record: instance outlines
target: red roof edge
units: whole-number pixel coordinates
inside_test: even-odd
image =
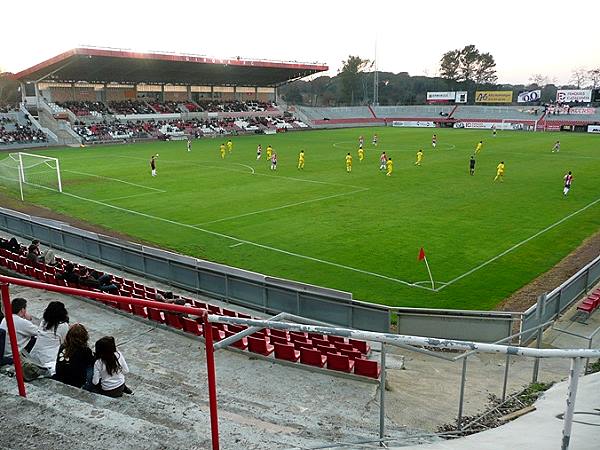
[[[178,62],[186,62],[208,64],[239,66],[250,66],[268,68],[307,70],[318,72],[330,70],[327,65],[319,64],[261,60],[253,60],[237,58],[216,58],[205,56],[178,54],[156,53],[144,53],[132,51],[96,48],[75,48],[38,64],[13,75],[13,79],[21,79],[37,71],[76,55],[103,57],[109,57],[131,59],[145,59]]]

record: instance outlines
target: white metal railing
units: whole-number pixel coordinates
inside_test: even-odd
[[[381,362],[382,367],[380,379],[380,440],[384,439],[384,419],[385,365],[385,345],[391,345],[403,348],[410,348],[429,347],[480,353],[503,354],[507,356],[518,356],[534,358],[569,358],[571,362],[561,445],[561,449],[565,450],[569,448],[576,395],[583,358],[600,358],[600,349],[544,349],[446,339],[373,332],[344,328],[302,324],[269,320],[248,319],[208,314],[208,322],[213,323],[243,325],[260,329],[265,328],[293,331],[307,332],[338,336],[382,343]],[[242,331],[235,335],[240,340],[244,335]],[[466,355],[463,359],[463,367],[466,367]],[[461,386],[461,394],[464,387],[464,382]],[[463,380],[465,374],[463,369]]]

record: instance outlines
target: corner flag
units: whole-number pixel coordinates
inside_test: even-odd
[[[429,274],[432,287],[433,290],[435,290],[434,280],[433,279],[426,255],[423,248],[421,246],[418,257],[418,261],[424,260]]]

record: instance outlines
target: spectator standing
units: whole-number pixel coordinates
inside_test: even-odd
[[[89,335],[87,330],[82,324],[76,323],[70,326],[64,341],[59,348],[56,364],[56,372],[53,378],[66,384],[84,389],[91,390],[91,382],[93,373],[94,359],[92,352],[88,345]]]
[[[13,318],[16,334],[17,344],[19,351],[26,349],[31,341],[35,339],[39,328],[31,322],[32,318],[30,314],[27,311],[27,301],[23,298],[14,298],[11,303]],[[13,364],[10,340],[9,339],[6,318],[3,318],[0,324],[0,328],[6,332],[5,341],[5,345],[3,349],[3,356],[0,364]]]
[[[110,336],[106,336],[98,340],[95,345],[95,355],[97,359],[94,364],[92,383],[97,389],[99,393],[111,397],[121,397],[123,393],[132,394],[132,391],[125,385],[125,374],[130,372],[124,357],[116,348],[114,337]]]

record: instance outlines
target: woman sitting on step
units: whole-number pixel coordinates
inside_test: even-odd
[[[95,357],[97,358],[94,365],[92,382],[98,392],[104,395],[112,397],[121,397],[123,393],[130,394],[134,393],[125,384],[125,376],[129,371],[127,364],[122,354],[116,348],[114,337],[110,336],[106,336],[98,340],[95,345]]]

